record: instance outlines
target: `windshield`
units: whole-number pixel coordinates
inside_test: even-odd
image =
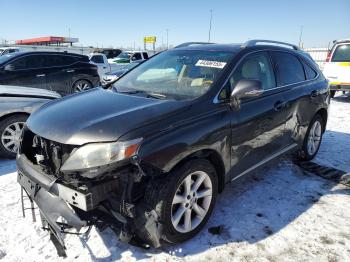
[[[119,54],[116,58],[125,59],[130,59],[131,54],[129,53],[123,52]]]
[[[332,61],[333,62],[350,62],[350,44],[345,44],[347,45],[339,45],[336,49],[333,54]]]
[[[206,93],[210,88],[218,76],[229,60],[236,54],[231,52],[205,51],[172,50],[160,54],[149,60],[143,63],[131,71],[114,84],[115,89],[119,92],[127,90],[159,94],[176,99],[193,99]]]
[[[131,63],[126,65],[123,69],[128,69],[129,70],[133,68],[140,63],[134,62]]]
[[[0,57],[0,64],[2,64],[6,62],[12,58],[13,57],[17,55],[14,53],[10,54],[8,54],[2,55]],[[1,50],[0,50],[1,53],[3,51]]]

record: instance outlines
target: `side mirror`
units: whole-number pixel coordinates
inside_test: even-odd
[[[2,69],[5,71],[14,71],[15,69],[13,65],[9,64],[7,65]]]
[[[232,92],[230,97],[231,105],[232,106],[238,109],[240,106],[240,100],[243,98],[249,98],[256,97],[262,94],[264,91],[262,87],[262,82],[258,80],[241,79],[238,83],[237,83]]]
[[[260,95],[264,92],[261,81],[257,80],[255,80],[241,79],[237,84],[233,90],[231,94],[231,98],[239,99],[246,98],[256,97]]]

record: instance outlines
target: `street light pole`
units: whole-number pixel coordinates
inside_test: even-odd
[[[167,49],[169,49],[169,42],[168,35],[169,29],[166,29],[167,37]]]
[[[301,26],[300,29],[299,43],[299,47],[301,48],[302,37],[303,31],[303,26]]]
[[[211,38],[211,34],[212,20],[212,9],[210,9],[210,20],[209,29],[209,33],[208,42],[210,42]]]

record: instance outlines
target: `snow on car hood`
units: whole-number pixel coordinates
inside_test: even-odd
[[[32,114],[27,121],[27,125],[31,131],[40,136],[50,140],[65,144],[78,145],[82,145],[87,143],[117,141],[119,137],[135,129],[156,121],[169,117],[170,114],[184,106],[183,102],[171,100],[160,100],[137,96],[122,94],[97,88],[78,94],[72,95],[43,106],[39,110]]]

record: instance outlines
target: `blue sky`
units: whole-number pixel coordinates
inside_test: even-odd
[[[229,43],[243,42],[249,39],[258,38],[279,40],[295,43],[299,42],[300,27],[303,26],[303,34],[302,41],[306,47],[325,46],[334,39],[350,38],[350,0],[295,0],[291,1],[283,0],[250,0],[245,1],[223,0],[203,0],[199,1],[191,0],[164,1],[158,0],[139,1],[95,0],[61,0],[57,1],[45,0],[0,0],[0,39],[15,40],[49,35],[68,36],[68,28],[71,28],[71,37],[78,37],[81,44],[107,47],[112,46],[133,47],[135,42],[136,47],[143,46],[143,37],[147,35],[157,35],[157,46],[166,42],[166,29],[169,29],[169,43],[174,45],[189,41],[207,41],[210,15],[209,9],[213,10],[212,32],[211,36],[212,42]]]

